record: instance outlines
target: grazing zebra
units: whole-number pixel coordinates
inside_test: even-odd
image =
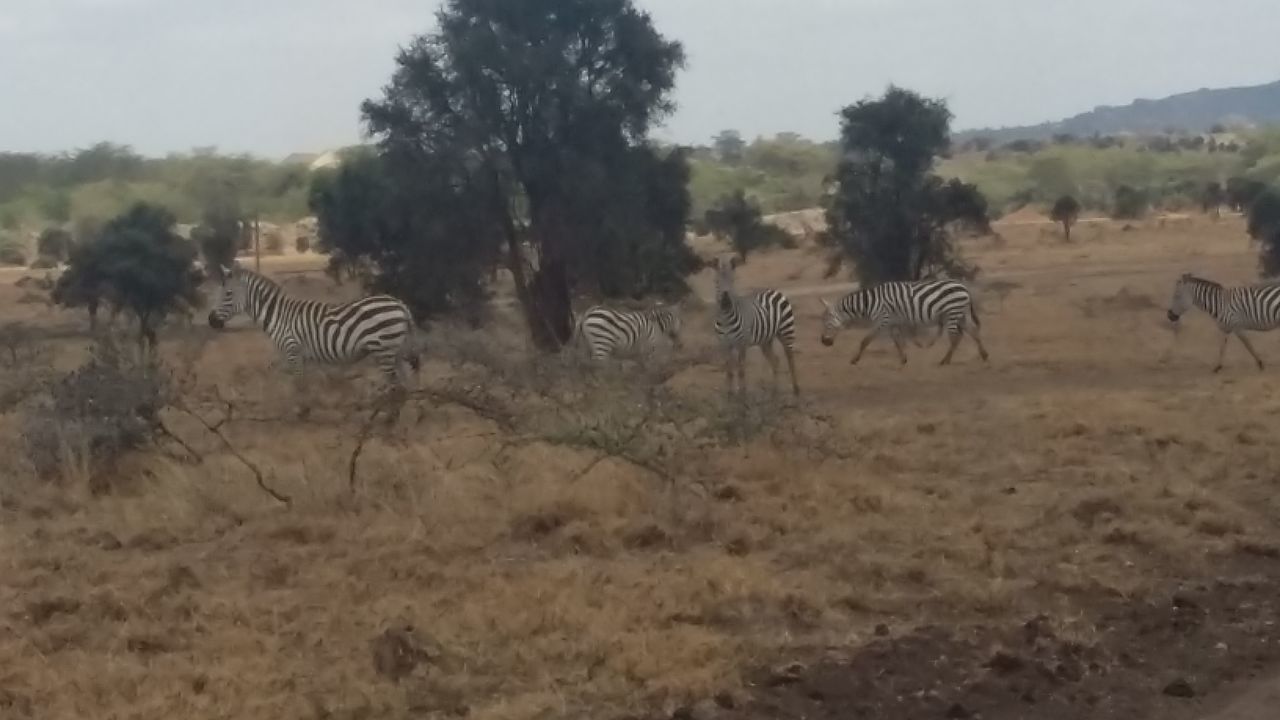
[[[1175,283],[1171,305],[1167,313],[1168,320],[1176,324],[1191,307],[1197,307],[1212,316],[1223,334],[1217,363],[1212,372],[1222,371],[1227,342],[1232,335],[1238,338],[1255,360],[1259,370],[1264,369],[1264,363],[1243,331],[1265,331],[1280,328],[1280,285],[1266,284],[1226,287],[1216,282],[1185,273]]]
[[[715,332],[725,355],[729,394],[733,395],[735,368],[739,393],[745,393],[745,354],[749,347],[758,345],[771,367],[776,390],[779,367],[773,348],[774,339],[778,340],[785,354],[795,396],[800,394],[794,363],[795,320],[792,304],[786,296],[773,289],[758,290],[745,295],[738,295],[734,287],[736,267],[741,263],[737,256],[722,255],[717,259]]]
[[[374,356],[391,392],[402,395],[409,383],[406,366],[418,371],[419,362],[414,323],[411,312],[402,301],[384,294],[337,305],[291,297],[276,283],[261,275],[238,266],[222,269],[220,296],[209,313],[208,325],[220,330],[233,315],[245,313],[261,326],[284,357],[288,371],[296,378],[300,378],[304,360],[334,365],[354,363],[370,355]]]
[[[586,311],[578,323],[577,334],[579,339],[585,343],[593,360],[600,361],[618,352],[635,351],[649,351],[656,346],[659,336],[667,336],[675,349],[680,347],[681,319],[676,308],[663,306],[637,311],[614,309],[601,306],[595,306]]]
[[[900,340],[903,330],[938,325],[939,337],[944,330],[950,335],[950,345],[940,364],[949,364],[963,334],[967,331],[977,345],[982,361],[987,362],[989,357],[980,337],[980,323],[974,307],[972,295],[966,286],[954,280],[930,280],[914,282],[888,282],[855,291],[845,296],[834,305],[822,300],[824,309],[822,343],[827,346],[833,345],[836,332],[857,320],[870,320],[873,328],[863,339],[851,363],[856,364],[872,341],[882,332],[889,331],[902,364],[908,362]],[[967,323],[972,318],[972,327]]]

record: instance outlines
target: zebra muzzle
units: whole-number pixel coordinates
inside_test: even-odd
[[[825,346],[829,347],[833,346],[834,342],[834,338],[826,337],[825,336],[821,338],[821,343]]]
[[[225,321],[220,318],[214,313],[210,313],[208,317],[208,323],[211,328],[219,330],[225,326]]]
[[[1167,313],[1167,317],[1170,322],[1175,323],[1179,321],[1180,316],[1176,314],[1170,309]]]

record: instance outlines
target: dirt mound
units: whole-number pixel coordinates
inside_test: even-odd
[[[960,629],[925,626],[894,638],[883,625],[876,633],[882,636],[848,656],[824,654],[758,672],[752,696],[740,704],[722,696],[705,715],[740,718],[862,718],[871,719],[956,718],[1064,720],[1068,718],[1192,718],[1204,711],[1203,696],[1234,682],[1255,676],[1280,659],[1275,640],[1275,622],[1280,619],[1280,585],[1271,566],[1265,574],[1244,574],[1181,590],[1157,602],[1129,602],[1119,599],[1099,605],[1088,625],[1072,619],[1038,616],[1018,625],[999,627],[977,626]]]

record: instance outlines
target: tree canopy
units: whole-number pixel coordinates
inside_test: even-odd
[[[956,230],[965,226],[983,232],[990,230],[987,203],[975,186],[956,180],[944,181],[932,171],[935,159],[948,150],[950,113],[943,101],[923,98],[914,92],[891,86],[882,98],[863,100],[842,110],[841,138],[842,154],[835,176],[837,187],[827,203],[828,235],[838,250],[833,270],[845,259],[853,261],[856,274],[865,282],[918,279],[938,274],[967,278],[975,270],[963,261],[955,244]]]
[[[1268,189],[1259,193],[1250,204],[1247,215],[1247,230],[1249,235],[1260,244],[1259,266],[1262,274],[1269,277],[1280,275],[1280,192]]]
[[[416,38],[396,59],[397,68],[381,99],[364,102],[363,113],[388,170],[397,178],[431,173],[446,180],[457,201],[443,211],[461,216],[447,221],[471,230],[471,242],[486,243],[485,259],[502,253],[535,342],[550,350],[563,345],[572,333],[571,294],[633,295],[684,292],[683,277],[697,265],[683,240],[689,209],[686,154],[660,151],[646,141],[651,124],[671,111],[675,76],[685,60],[681,45],[658,34],[650,17],[627,0],[528,0],[514,4],[479,0],[449,0],[437,15],[439,30]],[[375,252],[383,278],[395,276],[395,265],[414,263],[410,256],[422,253],[428,265],[437,235],[409,235],[395,241],[400,253]]]
[[[196,255],[195,246],[174,232],[175,217],[166,209],[139,202],[121,215],[108,222],[97,237],[74,248],[70,256],[68,269],[60,277],[54,289],[54,300],[62,305],[88,307],[92,319],[103,300],[134,315],[139,324],[139,341],[155,346],[157,326],[172,312],[197,306],[201,300],[198,289],[201,278],[193,266]]]
[[[707,228],[718,237],[728,240],[738,254],[745,260],[751,252],[773,246],[785,246],[795,244],[787,232],[775,225],[763,223],[760,206],[740,189],[723,197],[710,209],[706,212],[704,221]]]

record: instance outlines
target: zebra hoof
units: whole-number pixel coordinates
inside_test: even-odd
[[[1212,371],[1214,374],[1218,374],[1223,369],[1223,365],[1219,365],[1215,367],[1214,367]]]

